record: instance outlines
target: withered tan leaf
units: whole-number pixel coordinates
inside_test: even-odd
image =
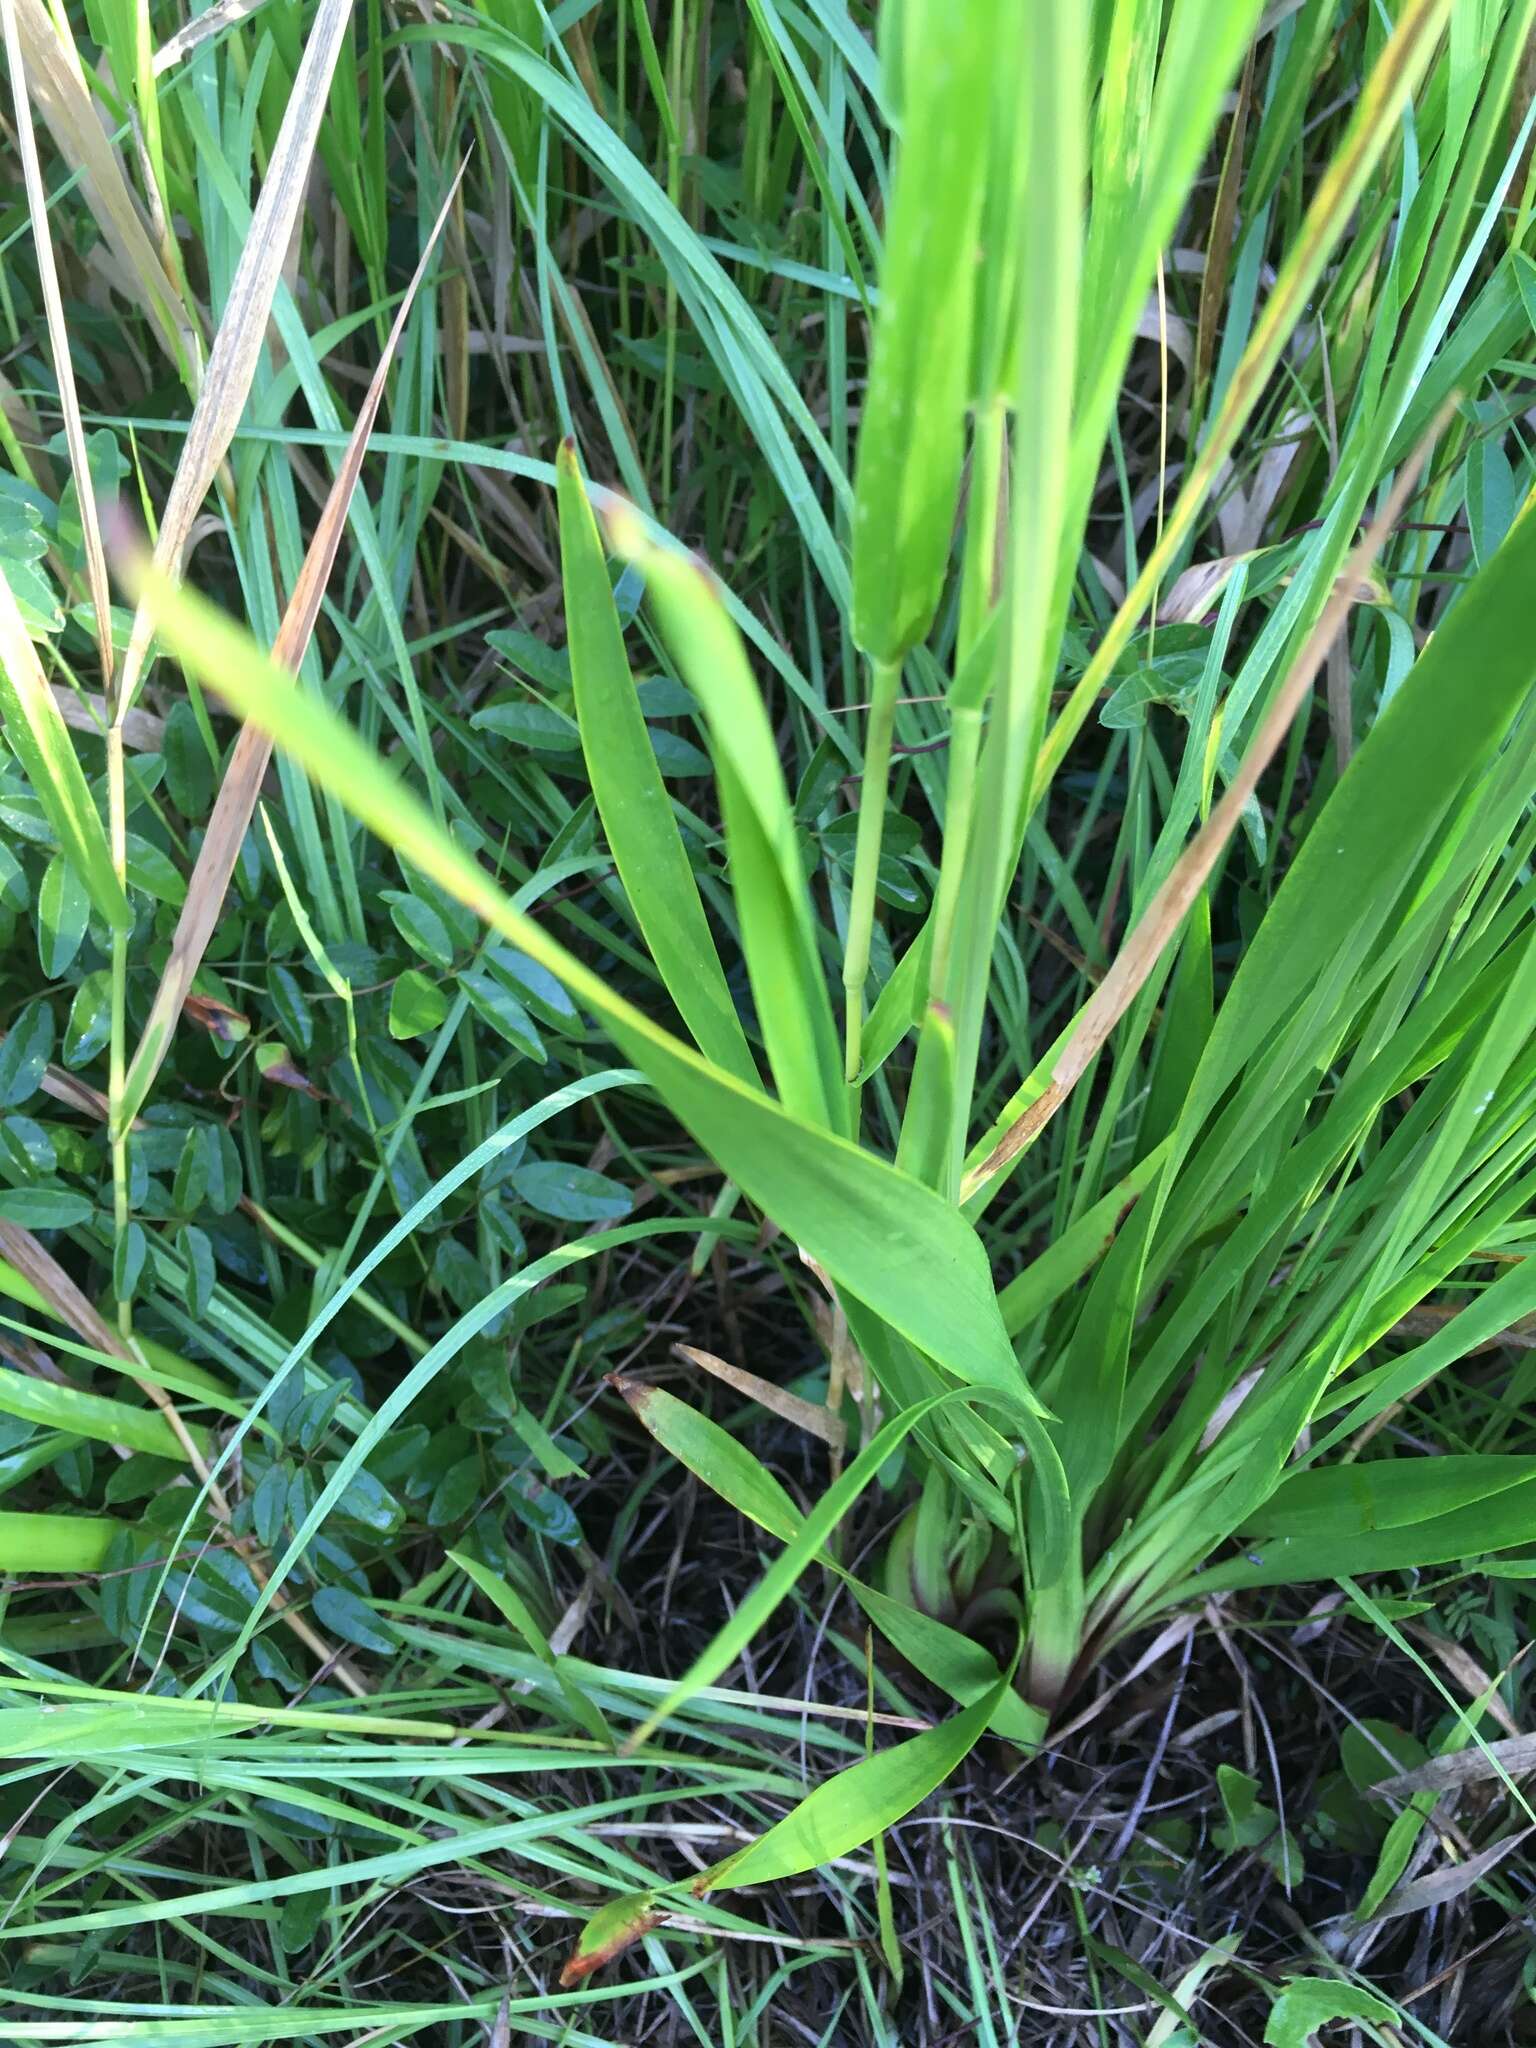
[[[271,756],[271,742],[251,724],[241,730],[213,808],[178,921],[167,964],[124,1084],[124,1116],[133,1117],[142,1105],[170,1045],[182,1008],[215,927]],[[462,165],[402,300],[293,589],[272,650],[277,662],[296,672],[308,646],[398,343],[464,171]]]
[[[162,514],[153,558],[156,569],[177,577],[191,527],[239,424],[260,355],[282,267],[305,193],[313,153],[353,0],[320,0],[210,354],[186,439]],[[148,612],[138,607],[124,661],[120,702],[125,710],[141,685],[153,631]]]
[[[1471,1889],[1528,1839],[1534,1830],[1528,1826],[1509,1835],[1470,1856],[1423,1876],[1411,1879],[1397,1886],[1366,1924],[1377,1924],[1386,1920],[1444,1905]]]
[[[120,277],[133,280],[156,337],[186,378],[194,378],[202,344],[195,323],[161,260],[142,211],[82,79],[75,55],[42,0],[14,0],[15,19],[29,92],[62,155],[81,176],[82,189],[94,219],[114,257]]]
[[[847,1432],[841,1418],[824,1405],[808,1401],[698,1347],[677,1342],[673,1348],[675,1355],[712,1375],[789,1424],[819,1438],[837,1451],[843,1450]]]
[[[1131,1004],[1202,889],[1264,771],[1286,737],[1375,560],[1407,502],[1449,413],[1442,411],[1399,474],[1383,506],[1355,550],[1326,607],[1279,687],[1231,783],[1132,929],[1107,973],[1080,1012],[1059,1053],[1042,1093],[1007,1127],[962,1183],[962,1201],[984,1188],[1032,1143],[1068,1097]]]

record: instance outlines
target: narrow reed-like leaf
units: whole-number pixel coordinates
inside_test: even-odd
[[[155,547],[155,564],[171,575],[178,574],[191,528],[241,418],[265,338],[272,305],[295,224],[304,201],[317,136],[351,12],[352,0],[320,0],[293,88],[210,353],[185,442],[161,517]],[[141,685],[152,633],[142,608],[135,617],[123,665],[119,705],[126,711]]]
[[[63,852],[99,914],[115,929],[127,930],[133,918],[113,865],[106,833],[4,570],[0,565],[0,726],[23,768]]]
[[[724,817],[735,902],[762,1037],[779,1095],[794,1114],[841,1134],[848,1122],[836,1037],[799,842],[771,725],[739,635],[705,567],[649,542],[631,510],[618,501],[609,511],[610,528],[622,553],[642,568],[669,647],[705,712]]]
[[[218,921],[240,851],[253,816],[271,754],[271,739],[252,726],[240,732],[206,828],[163,973],[125,1080],[122,1118],[131,1121],[144,1103],[171,1044],[181,1012]],[[444,203],[392,325],[291,594],[272,651],[275,662],[296,673],[308,648],[399,341],[451,205],[452,191]]]
[[[1206,822],[1147,907],[1078,1018],[1052,1064],[1044,1090],[968,1171],[961,1193],[967,1200],[1003,1173],[1051,1119],[1085,1073],[1185,919],[1264,772],[1287,735],[1355,601],[1357,588],[1369,571],[1415,485],[1429,452],[1427,444],[1401,473],[1377,518],[1353,555],[1345,575],[1273,701],[1238,770]]]
[[[758,1076],[729,991],[629,668],[599,532],[569,443],[558,457],[561,555],[567,635],[576,710],[594,799],[631,906],[668,992],[706,1059],[752,1086]]]

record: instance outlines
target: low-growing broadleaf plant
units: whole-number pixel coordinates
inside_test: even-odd
[[[768,709],[712,576],[560,455],[559,508],[574,705],[603,827],[637,927],[686,1036],[645,1014],[514,906],[356,734],[205,605],[149,574],[142,585],[165,645],[434,881],[567,984],[715,1161],[834,1289],[865,1379],[850,1461],[805,1510],[731,1433],[666,1391],[622,1386],[654,1438],[784,1547],[636,1740],[726,1669],[812,1563],[839,1573],[879,1633],[959,1704],[946,1722],[852,1767],[697,1885],[763,1882],[846,1853],[912,1809],[987,1731],[1033,1746],[1109,1647],[1204,1594],[1423,1566],[1529,1542],[1536,1531],[1536,1459],[1385,1454],[1378,1426],[1400,1402],[1536,1306],[1536,1261],[1506,1256],[1536,1193],[1536,881],[1532,874],[1529,592],[1536,569],[1536,521],[1525,515],[1450,606],[1310,823],[1216,1006],[1208,882],[1216,861],[1412,482],[1407,453],[1426,423],[1422,349],[1358,350],[1337,403],[1340,447],[1327,498],[1237,684],[1218,704],[1219,661],[1202,684],[1182,773],[1137,884],[1124,946],[1081,1013],[1046,1044],[1004,1043],[992,963],[1026,839],[1059,767],[1180,551],[1398,126],[1447,22],[1447,0],[1406,0],[1141,573],[1053,722],[1068,597],[1132,333],[1259,10],[1250,0],[1176,0],[1157,48],[1136,40],[1143,10],[909,0],[883,8],[887,98],[901,136],[859,452],[852,535],[852,630],[869,662],[870,698],[852,879],[834,930],[812,894]],[[616,551],[643,572],[651,621],[703,710],[752,1015],[745,1023],[637,703],[594,499]],[[951,723],[931,916],[867,1006],[893,735],[907,663],[933,639],[945,650]],[[1066,1102],[1085,1110],[1085,1177],[1052,1241],[1024,1262],[987,1216]],[[879,1568],[855,1579],[828,1547],[836,1527],[899,1453],[916,1495]],[[1472,1305],[1405,1348],[1378,1348],[1428,1294],[1486,1260]],[[1495,101],[1467,129],[1466,207],[1506,142]],[[1511,66],[1533,10],[1505,10]],[[1429,258],[1426,323],[1451,285]],[[1400,471],[1397,491],[1366,503],[1385,466]],[[890,1056],[917,1033],[904,1086]]]

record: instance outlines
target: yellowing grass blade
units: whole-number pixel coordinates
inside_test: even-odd
[[[351,9],[351,0],[320,0],[287,108],[213,345],[183,450],[161,518],[155,550],[155,566],[176,575],[195,518],[238,425],[258,361],[282,267],[305,192],[316,140]],[[142,608],[135,618],[124,660],[120,704],[125,712],[141,683],[152,632]]]
[[[76,1573],[100,1570],[104,1565],[114,1538],[125,1525],[109,1518],[0,1511],[0,1573]]]
[[[130,908],[113,868],[107,837],[64,724],[4,572],[0,566],[0,725],[23,767],[64,854],[85,887],[97,912],[115,929],[126,930],[132,923]]]

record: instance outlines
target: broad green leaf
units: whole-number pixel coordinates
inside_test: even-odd
[[[213,798],[216,765],[211,759],[195,714],[190,704],[182,699],[174,704],[166,721],[162,751],[167,788],[178,810],[189,821],[200,822],[205,819]]]
[[[631,510],[614,508],[610,526],[621,552],[645,573],[648,595],[679,668],[705,710],[725,826],[735,904],[760,1027],[775,1084],[786,1107],[805,1121],[842,1133],[849,1122],[841,1062],[795,823],[768,715],[738,634],[707,570],[648,542]]]
[[[1398,2010],[1371,1991],[1342,1979],[1292,1978],[1271,2009],[1263,2038],[1267,2048],[1314,2048],[1320,2031],[1334,2021],[1356,2019],[1389,2024],[1401,2018]]]
[[[611,852],[652,958],[696,1044],[707,1060],[747,1084],[757,1085],[757,1073],[729,992],[631,676],[599,532],[569,444],[563,445],[558,462],[561,550],[570,660],[577,713],[592,789]]]
[[[129,883],[162,902],[177,906],[186,900],[187,882],[170,858],[158,846],[130,831],[126,836],[125,869]]]
[[[0,1108],[17,1108],[29,1101],[38,1090],[53,1051],[55,1032],[53,1013],[46,1002],[36,1000],[24,1009],[11,1025],[0,1047]]]
[[[204,1126],[194,1125],[187,1130],[176,1168],[172,1189],[172,1204],[184,1216],[190,1216],[201,1208],[207,1196],[209,1177],[209,1133]]]
[[[440,987],[417,969],[407,969],[398,978],[391,993],[388,1026],[392,1038],[403,1040],[435,1031],[447,1015],[449,1001]]]
[[[1010,0],[986,0],[958,9],[940,0],[904,0],[901,10],[902,73],[922,86],[905,94],[902,132],[881,268],[881,293],[858,440],[853,537],[853,635],[862,650],[883,665],[895,664],[929,632],[947,574],[963,456],[977,290],[977,235],[989,153],[993,70],[998,27]]]
[[[551,707],[528,701],[509,701],[488,706],[474,714],[470,722],[476,730],[486,731],[536,752],[568,753],[576,751],[581,743],[577,727],[567,715]]]
[[[13,1188],[0,1188],[0,1220],[30,1230],[52,1230],[69,1228],[84,1222],[94,1214],[95,1205],[90,1198],[73,1190],[54,1185],[33,1185]]]
[[[314,1596],[313,1607],[316,1618],[324,1628],[348,1642],[384,1655],[392,1655],[397,1647],[392,1631],[373,1606],[344,1586],[322,1586]],[[244,1621],[243,1612],[236,1620]]]
[[[87,1572],[102,1569],[115,1536],[125,1525],[119,1521],[66,1514],[40,1514],[0,1511],[0,1571],[17,1574]]]
[[[1258,1801],[1259,1782],[1249,1774],[1222,1763],[1217,1768],[1218,1787],[1226,1820],[1212,1830],[1213,1845],[1227,1856],[1245,1850],[1256,1852],[1288,1891],[1304,1876],[1302,1855],[1297,1841],[1276,1812]]]
[[[977,1701],[939,1725],[856,1764],[820,1786],[758,1840],[713,1867],[694,1883],[696,1891],[767,1882],[804,1873],[852,1852],[910,1813],[955,1771],[987,1729],[1011,1678],[1011,1671]]]
[[[72,1068],[86,1065],[109,1041],[111,1029],[111,978],[109,969],[98,969],[84,976],[77,987],[72,1002],[62,1050],[63,1063]]]
[[[384,895],[389,907],[391,920],[408,945],[418,954],[440,970],[447,970],[453,965],[454,949],[452,937],[443,919],[431,905],[406,892],[386,891]]]
[[[504,1039],[525,1056],[542,1063],[546,1057],[544,1041],[525,1007],[496,974],[484,969],[471,969],[459,974],[457,983],[475,1010]]]
[[[541,1213],[568,1222],[611,1221],[628,1214],[634,1203],[628,1188],[590,1169],[555,1161],[532,1161],[514,1168],[509,1178],[520,1199]]]
[[[37,910],[39,960],[45,978],[51,981],[62,978],[75,958],[84,937],[89,913],[89,898],[83,882],[69,860],[57,854],[48,862],[39,888]]]
[[[62,850],[97,911],[114,930],[127,930],[133,918],[114,871],[105,833],[61,715],[51,693],[4,572],[0,564],[0,728],[23,767]]]

